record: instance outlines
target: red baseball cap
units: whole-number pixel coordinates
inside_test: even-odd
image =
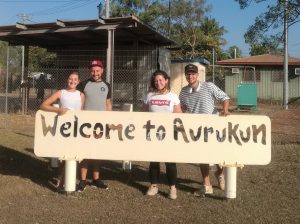
[[[99,67],[103,68],[103,64],[101,60],[92,60],[89,65],[89,68],[91,68],[95,66],[99,66]]]

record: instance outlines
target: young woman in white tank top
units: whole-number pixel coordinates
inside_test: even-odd
[[[76,91],[76,87],[79,83],[79,75],[77,72],[73,72],[69,74],[67,81],[67,85],[66,89],[59,90],[57,91],[43,102],[39,109],[41,109],[46,111],[55,112],[61,115],[65,114],[68,110],[79,110],[83,109],[84,101],[85,99],[84,94],[77,90]],[[56,190],[60,192],[64,191],[64,168],[65,164],[63,160],[59,166],[59,175],[56,181],[57,182],[51,185],[53,185],[58,189]],[[57,107],[53,106],[53,103],[57,103],[55,102],[59,101],[59,107]]]
[[[67,88],[65,89],[59,90],[52,95],[42,103],[40,109],[47,111],[54,112],[56,112],[61,115],[65,113],[66,113],[67,110],[79,110],[83,109],[84,101],[85,99],[84,94],[77,90],[76,91],[76,87],[79,83],[79,74],[76,72],[72,72],[69,76],[67,82]],[[56,102],[59,101],[59,108],[52,105],[52,104]]]

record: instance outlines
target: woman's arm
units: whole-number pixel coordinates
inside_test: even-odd
[[[173,113],[182,113],[181,105],[179,104],[175,105],[174,106]]]
[[[84,110],[85,100],[85,95],[81,92],[80,91],[81,103],[81,110]]]
[[[60,108],[52,106],[52,104],[56,102],[59,98],[60,99],[61,94],[61,90],[60,90],[56,92],[48,98],[41,104],[40,109],[51,112],[55,112],[61,115],[65,113],[68,109],[64,108]]]
[[[112,111],[112,107],[111,100],[110,99],[106,99],[106,111]]]

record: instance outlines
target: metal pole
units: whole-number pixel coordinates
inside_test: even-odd
[[[288,78],[288,8],[287,10],[288,4],[288,0],[285,0],[284,4],[284,77],[283,96],[283,106],[286,111],[288,108],[288,97],[289,93]]]
[[[21,70],[22,68],[21,73],[21,84],[25,83],[24,82],[24,69],[25,61],[24,63],[25,57],[25,48],[23,44],[22,49],[22,66]],[[24,87],[20,87],[20,96],[22,100],[22,112],[23,116],[25,114],[24,103]]]
[[[114,34],[115,30],[113,30],[115,29],[111,30],[111,70],[110,68],[111,72],[111,91],[113,92],[114,90]],[[114,97],[113,93],[111,98],[112,104],[113,104]]]
[[[21,75],[21,83],[25,82],[24,81],[24,69],[25,61],[24,63],[25,55],[25,48],[26,47],[22,46],[22,66],[21,70],[22,68]]]
[[[113,82],[114,76],[113,78],[114,58],[114,29],[109,29],[108,32],[108,39],[107,56],[106,73],[106,82],[110,83],[111,87],[111,89],[112,93],[113,93]],[[113,105],[113,94],[112,94],[111,99]]]
[[[27,114],[28,110],[28,106],[29,98],[30,87],[28,77],[28,66],[29,50],[29,46],[27,45],[25,45],[24,50],[24,64],[25,64],[24,68],[25,82],[27,81],[27,84],[24,88],[24,104],[22,106],[22,112],[23,114]]]
[[[169,0],[168,4],[169,10],[168,26],[168,36],[170,39],[171,33],[171,0]]]
[[[105,0],[105,14],[106,12],[105,17],[108,18],[110,17],[110,5],[109,0]]]
[[[8,111],[8,86],[9,70],[9,52],[10,54],[9,49],[9,45],[7,45],[7,60],[6,64],[7,62],[6,73],[6,84],[5,99],[5,112],[7,115]]]
[[[234,59],[236,59],[236,55],[237,51],[235,47],[234,49]]]
[[[213,63],[212,69],[213,69],[212,73],[213,77],[213,83],[215,83],[215,69],[214,71],[215,63],[215,59],[214,54],[215,56],[215,51],[213,47],[213,53],[212,57]]]
[[[108,30],[108,41],[106,61],[106,82],[110,83],[111,79],[110,74],[111,76],[111,50],[112,52],[111,47],[112,46],[111,39],[111,30]]]

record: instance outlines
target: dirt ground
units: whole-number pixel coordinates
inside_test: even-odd
[[[178,199],[174,201],[167,198],[168,190],[164,173],[164,165],[162,164],[162,175],[159,195],[154,197],[148,197],[144,195],[148,185],[148,162],[134,162],[132,172],[128,173],[122,171],[120,161],[102,161],[102,173],[104,181],[109,185],[109,190],[101,190],[90,188],[83,192],[66,195],[55,192],[51,187],[48,182],[56,173],[48,168],[48,163],[46,159],[37,157],[33,154],[34,124],[34,118],[30,116],[0,114],[0,223],[159,223],[295,223],[300,224],[300,108],[294,108],[287,111],[281,110],[279,106],[259,105],[258,110],[251,112],[232,112],[242,114],[264,114],[271,117],[272,125],[272,160],[270,164],[265,166],[246,166],[242,169],[238,169],[237,188],[237,199],[225,199],[224,192],[217,188],[217,182],[213,174],[213,167],[211,171],[212,182],[214,186],[214,194],[209,197],[194,197],[193,192],[200,186],[202,179],[197,164],[178,164]]]

